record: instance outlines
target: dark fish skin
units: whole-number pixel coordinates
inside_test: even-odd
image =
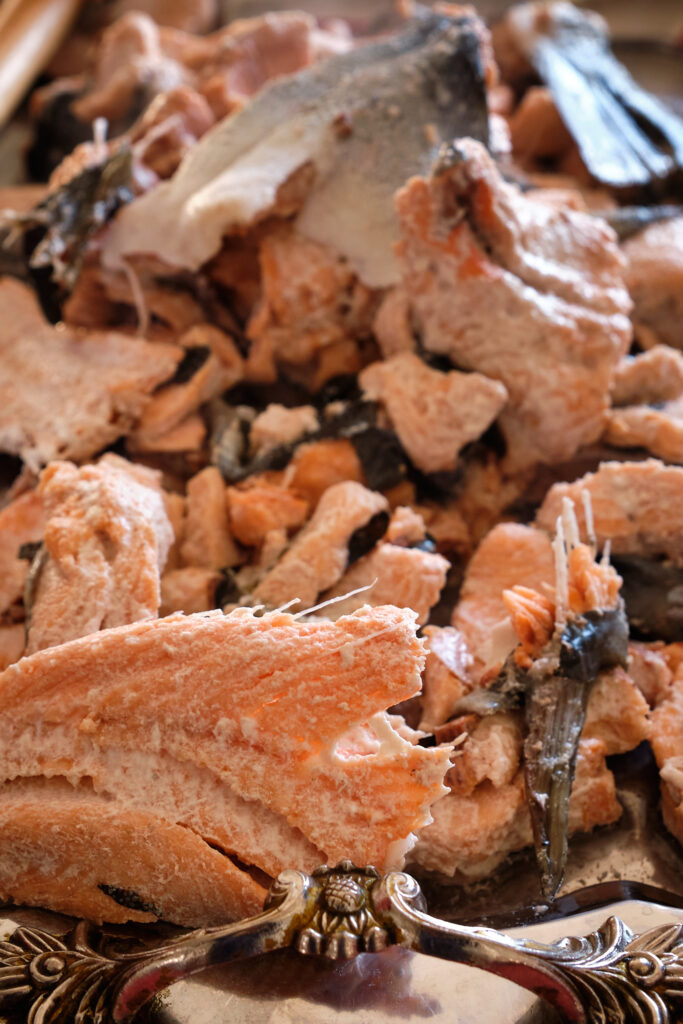
[[[255,411],[241,405],[231,410],[224,408],[221,421],[217,424],[212,442],[212,461],[220,470],[227,483],[235,483],[249,476],[271,470],[283,469],[289,462],[300,445],[326,439],[348,438],[354,446],[363,467],[368,485],[373,490],[389,489],[406,476],[407,458],[394,432],[376,426],[378,407],[372,400],[349,401],[340,412],[326,417],[324,409],[320,412],[320,428],[307,432],[292,442],[277,445],[251,460],[245,460],[249,424],[247,415]]]
[[[121,212],[105,242],[103,261],[110,266],[134,252],[155,252],[169,265],[195,270],[220,248],[223,236],[267,214],[279,189],[295,170],[307,165],[317,172],[296,224],[300,233],[330,246],[347,258],[366,285],[380,288],[397,282],[400,273],[393,249],[400,233],[393,202],[394,193],[413,175],[428,174],[441,142],[465,135],[488,142],[488,113],[486,97],[486,55],[481,44],[483,24],[465,8],[418,8],[399,31],[267,84],[241,111],[221,122],[196,144],[171,179],[158,185]],[[247,197],[239,184],[250,173],[264,185]],[[201,215],[195,196],[203,195]],[[348,124],[350,130],[339,131],[339,123]]]
[[[535,852],[541,878],[542,895],[547,899],[553,899],[562,881],[568,850],[569,801],[578,751],[578,745],[585,716],[589,687],[584,681],[551,674],[528,691],[525,706],[527,733],[524,742],[524,769],[527,797],[534,837]]]
[[[44,313],[51,322],[59,321],[61,299],[72,289],[78,277],[89,241],[107,222],[121,206],[131,200],[132,153],[123,145],[100,164],[86,168],[62,186],[49,193],[44,200],[28,213],[16,214],[8,224],[23,231],[24,255],[28,274],[35,288]]]
[[[549,88],[562,119],[578,145],[583,160],[594,179],[614,188],[658,188],[665,182],[678,191],[682,188],[681,173],[683,166],[683,121],[656,98],[639,86],[611,51],[604,23],[589,12],[584,12],[568,3],[551,3],[537,6],[543,9],[543,18],[534,18],[534,27],[515,36],[517,43],[542,80]]]
[[[527,793],[543,895],[547,899],[553,900],[562,882],[567,859],[569,806],[579,741],[585,720],[586,708],[591,689],[601,672],[627,663],[629,630],[623,600],[615,609],[590,611],[583,615],[570,618],[559,637],[554,639],[549,646],[557,651],[559,662],[556,671],[548,673],[541,667],[548,659],[544,655],[530,670],[525,706],[527,733],[524,744],[524,768]]]
[[[553,637],[541,656],[528,671],[519,670],[510,655],[498,677],[489,687],[473,691],[458,702],[452,718],[468,713],[487,715],[524,706],[526,733],[524,744],[524,773],[536,855],[544,898],[552,900],[561,885],[566,864],[568,845],[569,804],[580,738],[584,723],[588,699],[593,685],[602,671],[627,664],[629,628],[624,604],[621,600],[615,609],[592,611],[570,618],[560,633]]]
[[[612,210],[601,212],[596,210],[596,215],[601,216],[607,221],[614,230],[621,242],[632,237],[651,224],[683,216],[683,206],[672,204],[663,204],[651,206],[625,206]]]
[[[352,533],[348,543],[348,553],[347,568],[370,552],[385,534],[389,523],[389,515],[387,511],[382,510],[370,518],[364,526],[358,528]]]
[[[660,639],[670,642],[683,642],[683,570],[669,562],[636,556],[620,556],[612,560],[623,581],[622,591],[632,632],[637,636],[649,639]]]

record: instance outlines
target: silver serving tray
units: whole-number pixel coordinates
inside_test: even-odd
[[[426,1020],[447,1024],[524,1024],[560,1020],[547,1003],[507,980],[395,946],[380,954],[365,953],[341,963],[284,949],[246,961],[210,968],[201,974],[175,983],[141,1012],[140,1019],[152,1024],[385,1024],[392,1022]],[[649,747],[645,743],[636,751],[610,760],[624,812],[616,826],[572,838],[564,886],[552,907],[539,903],[535,860],[530,852],[514,855],[487,881],[463,888],[423,874],[418,876],[431,913],[448,921],[502,928],[509,934],[550,942],[569,935],[585,935],[601,925],[610,914],[616,914],[637,933],[668,922],[683,922],[683,850],[666,831],[660,817],[658,776]],[[683,103],[680,49],[642,38],[643,7],[640,3],[605,0],[590,4],[609,19],[617,36],[614,50],[641,83],[680,110]],[[77,924],[71,919],[32,908],[0,907],[0,944],[20,926],[62,936]],[[21,114],[0,133],[0,186],[21,183],[23,174],[21,153],[31,134]],[[647,31],[652,37],[670,37],[682,14],[679,0],[661,0],[647,8]],[[181,934],[177,928],[138,927],[110,930],[123,949],[143,943],[162,943]],[[353,2],[347,10],[368,25],[390,18],[391,4]],[[253,0],[225,0],[226,6],[240,14],[257,12]],[[0,1024],[26,1024],[26,1009],[0,1016]],[[327,13],[347,14],[346,5],[337,0],[320,0]],[[507,5],[488,0],[479,6],[489,16]],[[50,1024],[38,1011],[29,1024]],[[278,7],[276,0],[269,0],[258,9]],[[316,11],[316,3],[303,5]]]

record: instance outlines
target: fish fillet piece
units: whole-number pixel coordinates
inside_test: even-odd
[[[615,406],[628,406],[643,403],[656,403],[674,399],[683,394],[683,355],[667,345],[658,344],[647,351],[634,356],[626,356],[618,363],[612,388],[612,401]]]
[[[459,453],[465,444],[478,438],[490,425],[506,403],[507,391],[501,383],[477,373],[443,372],[433,369],[412,352],[403,352],[367,366],[359,375],[359,383],[368,398],[379,402],[383,405],[403,447],[415,466],[427,473],[454,470]]]
[[[630,641],[629,649],[628,675],[640,691],[650,707],[656,706],[668,692],[672,679],[672,673],[665,656],[666,650],[662,642],[648,643],[636,641]]]
[[[109,454],[97,464],[79,468],[68,462],[53,462],[42,474],[38,492],[45,506],[44,552],[47,557],[37,578],[30,617],[27,654],[103,629],[157,616],[160,603],[160,575],[174,537],[160,486],[160,473]]]
[[[419,692],[423,650],[415,635],[415,613],[393,607],[366,608],[336,621],[300,621],[282,612],[258,617],[248,609],[142,622],[100,632],[27,657],[0,675],[0,778],[68,773],[70,779],[93,776],[92,758],[130,759],[129,787],[139,775],[132,754],[154,754],[209,771],[242,800],[258,801],[304,834],[328,858],[390,866],[400,863],[413,831],[429,820],[429,806],[442,794],[449,753],[443,750],[427,750],[399,736],[383,710]],[[343,736],[363,724],[373,742],[363,754],[347,753]],[[105,787],[107,772],[102,767],[97,788]]]
[[[142,412],[153,388],[173,375],[182,354],[181,348],[160,342],[152,343],[113,331],[87,331],[64,327],[53,327],[44,320],[32,291],[18,280],[0,279],[0,304],[4,312],[0,341],[0,450],[20,456],[33,470],[56,458],[85,459],[128,432]]]
[[[306,364],[320,351],[338,342],[370,334],[377,302],[373,293],[359,281],[347,261],[329,247],[306,238],[289,227],[267,233],[261,244],[259,252],[261,271],[261,298],[248,323],[246,332],[251,344],[246,373],[251,379],[267,381],[276,380],[278,363]]]
[[[316,506],[323,494],[330,487],[343,481],[365,482],[365,476],[361,462],[351,442],[345,438],[327,439],[302,445],[296,450],[291,465],[291,473],[290,488],[307,499],[312,507]]]
[[[469,795],[451,793],[436,803],[431,810],[435,821],[420,832],[418,843],[410,855],[410,861],[430,870],[465,881],[480,879],[491,873],[510,853],[532,843],[532,829],[526,800],[523,774],[520,770],[509,783],[496,787],[489,779],[483,782]],[[605,762],[605,746],[600,740],[581,739],[570,804],[569,827],[571,832],[588,831],[594,827],[612,823],[620,817],[621,809],[616,797],[614,779]]]
[[[581,532],[585,535],[585,520],[581,492],[586,491],[591,498],[596,536],[601,547],[610,539],[613,554],[666,555],[678,565],[683,565],[683,468],[666,465],[658,460],[651,459],[641,462],[602,462],[597,472],[587,474],[575,482],[555,484],[549,491],[537,515],[537,526],[551,532],[562,509],[562,502],[565,497],[573,500]]]
[[[627,259],[625,281],[634,303],[634,320],[654,330],[661,340],[677,349],[683,349],[683,216],[650,225],[622,245]]]
[[[320,614],[334,619],[349,613],[365,604],[378,605],[391,603],[403,608],[411,608],[417,615],[419,625],[425,625],[431,608],[437,603],[451,564],[442,555],[388,543],[379,543],[369,554],[361,558],[346,572],[335,586],[324,595],[324,600],[340,597],[358,588],[369,586],[369,590],[349,597],[321,610]]]
[[[206,611],[216,607],[216,588],[222,578],[221,573],[214,569],[198,567],[185,567],[165,572],[161,579],[161,599],[160,614],[164,616],[179,610],[188,614]]]
[[[453,712],[458,700],[470,690],[472,685],[471,674],[473,659],[464,637],[460,631],[452,627],[427,626],[422,632],[427,641],[428,650],[423,677],[423,690],[421,698],[421,715],[420,728],[426,731],[430,731],[447,720]]]
[[[634,406],[609,410],[603,436],[606,442],[617,447],[634,448],[644,448],[651,454],[665,461],[679,464],[683,463],[683,396],[672,401],[663,403],[656,408],[645,406]]]
[[[458,753],[448,774],[448,781],[452,792],[463,795],[471,795],[478,785],[488,780],[495,788],[502,788],[512,783],[519,769],[523,746],[523,723],[520,714],[503,712],[479,719],[467,733],[467,738],[457,749]]]
[[[325,491],[308,523],[297,536],[289,549],[253,592],[254,600],[276,607],[299,597],[301,608],[312,605],[320,593],[335,585],[345,572],[348,558],[348,543],[353,532],[367,523],[373,515],[389,508],[385,497],[353,481],[346,481],[332,486]]]
[[[239,564],[242,558],[231,532],[226,501],[226,487],[219,469],[214,466],[207,466],[188,481],[185,511],[184,537],[179,551],[185,565],[217,570]]]
[[[663,460],[678,463],[683,462],[683,354],[667,345],[656,345],[649,350],[634,357],[625,357],[618,365],[612,391],[613,408],[608,413],[604,437],[607,442],[619,447],[642,447]]]
[[[307,516],[309,506],[307,501],[283,487],[259,485],[243,489],[235,488],[228,488],[226,493],[230,524],[233,533],[240,543],[250,546],[261,546],[269,532],[276,529],[291,530],[303,526]]]
[[[601,673],[590,692],[582,735],[583,739],[597,739],[604,743],[607,756],[624,753],[637,747],[650,734],[649,709],[647,701],[629,674],[618,667]]]
[[[520,102],[509,119],[509,124],[513,151],[517,159],[526,163],[541,158],[561,158],[573,145],[572,138],[562,120],[549,90],[543,86],[532,86],[525,91]]]
[[[651,714],[650,731],[650,740],[660,771],[662,802],[662,814],[667,828],[675,835],[679,842],[683,843],[683,672],[679,665],[666,695]]]
[[[5,615],[17,601],[21,599],[30,563],[30,559],[19,559],[18,554],[21,545],[39,541],[43,535],[45,518],[42,499],[36,491],[30,491],[21,495],[0,511],[0,615]]]
[[[95,794],[86,785],[75,787],[62,778],[17,780],[0,785],[0,898],[88,918],[95,922],[150,922],[159,918],[188,926],[212,926],[259,912],[267,891],[224,855],[209,846],[191,830],[159,819],[153,812],[129,809]]]
[[[201,405],[218,396],[238,382],[242,376],[241,358],[230,367],[211,351],[205,362],[186,382],[169,384],[157,391],[147,404],[131,437],[131,442],[140,448],[153,443],[177,427],[190,415],[197,412]],[[188,336],[197,331],[196,327],[187,332]],[[188,354],[199,345],[191,345]]]
[[[555,571],[551,541],[540,529],[513,523],[504,523],[493,528],[482,541],[469,562],[458,602],[453,610],[452,625],[461,632],[480,669],[489,659],[499,663],[516,644],[516,637],[506,631],[505,626],[510,620],[502,592],[519,584],[543,593],[545,585],[554,587]],[[496,628],[502,631],[501,641],[510,645],[499,658],[495,649]]]
[[[21,658],[25,649],[26,640],[24,623],[16,623],[8,625],[0,625],[0,672]]]
[[[505,183],[483,145],[464,138],[445,154],[430,178],[412,178],[395,196],[403,236],[398,248],[403,283],[426,350],[448,356],[456,366],[502,381],[510,398],[500,417],[511,467],[568,459],[580,446],[600,436],[614,368],[631,341],[630,300],[622,280],[623,262],[613,231],[603,221],[572,210],[557,210],[527,198],[515,187]]]

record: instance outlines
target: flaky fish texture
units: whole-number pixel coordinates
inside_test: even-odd
[[[94,859],[88,858],[82,891],[75,871],[68,899],[60,882],[51,880],[55,864],[77,864],[79,826],[93,808],[93,820],[106,819],[101,841],[89,825],[90,842],[114,845],[96,885],[145,892],[145,901],[180,923],[195,924],[242,912],[254,895],[248,874],[223,857],[223,885],[235,882],[234,896],[209,912],[185,899],[194,874],[173,866],[190,855],[188,833],[272,877],[291,863],[310,870],[323,861],[344,858],[388,868],[400,865],[417,829],[431,820],[429,807],[442,793],[449,751],[421,747],[384,710],[419,692],[424,644],[416,637],[414,612],[387,606],[361,609],[336,621],[302,620],[281,612],[258,616],[248,609],[145,621],[96,633],[24,658],[0,675],[0,803],[3,827],[25,837],[14,858],[0,858],[0,894],[72,912],[95,913],[101,919],[121,920],[121,909],[92,902]],[[25,780],[54,780],[63,825],[57,833],[51,820],[51,792]],[[128,841],[137,814],[140,833],[135,840],[143,862],[138,879],[132,866]],[[166,903],[155,873],[145,874],[150,857],[166,859]],[[221,866],[206,846],[210,878]],[[26,879],[37,882],[33,897]],[[53,861],[44,854],[52,846]]]

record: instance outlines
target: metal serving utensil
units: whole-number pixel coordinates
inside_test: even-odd
[[[452,924],[428,914],[418,882],[405,872],[394,872],[381,876],[373,867],[357,868],[347,860],[333,868],[322,866],[311,875],[297,870],[284,871],[272,886],[261,914],[228,926],[193,931],[161,946],[134,952],[102,951],[103,933],[83,922],[61,939],[42,929],[19,927],[0,947],[0,1006],[16,1001],[26,1007],[27,1024],[129,1024],[153,997],[175,982],[212,967],[284,949],[333,961],[346,961],[365,953],[380,953],[394,946],[487,971],[533,992],[554,1007],[559,1018],[577,1024],[636,1021],[649,1024],[673,1024],[683,1011],[683,912],[637,935],[620,917],[610,916],[594,931],[583,937],[565,937],[551,943],[510,936],[490,928]]]

